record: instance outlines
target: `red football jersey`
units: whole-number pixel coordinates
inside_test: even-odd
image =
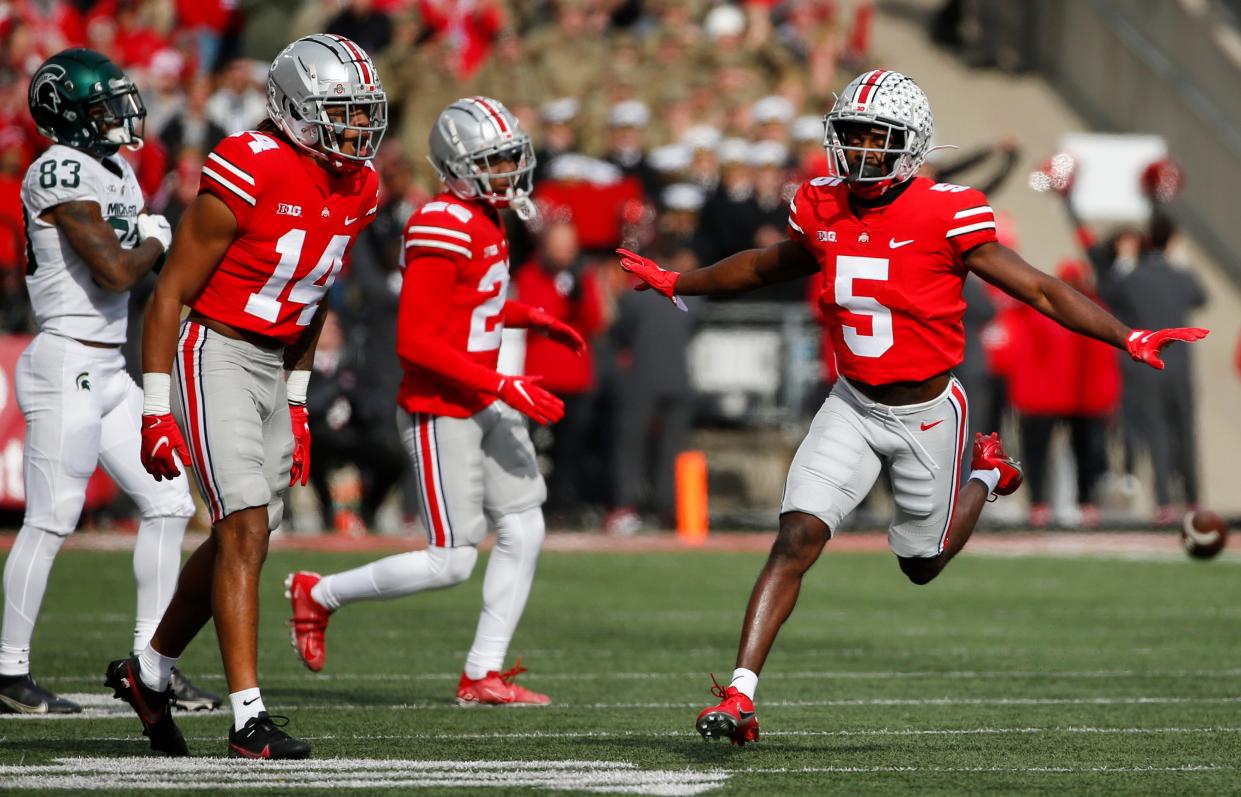
[[[496,370],[504,325],[502,315],[509,284],[509,247],[504,229],[497,215],[487,206],[463,201],[444,191],[410,215],[404,236],[405,291],[419,291],[419,258],[429,256],[451,260],[456,268],[446,316],[436,334],[436,340],[484,368]],[[497,400],[495,396],[444,378],[414,363],[402,362],[405,372],[398,395],[398,404],[408,411],[460,417],[470,416]]]
[[[231,209],[237,221],[237,236],[191,305],[194,310],[231,326],[293,344],[313,318],[320,301],[342,271],[347,254],[358,234],[373,220],[378,208],[378,175],[368,162],[364,168],[340,174],[330,174],[313,158],[278,137],[247,130],[224,139],[205,160],[199,191],[217,196]]]
[[[924,380],[959,365],[964,356],[963,283],[968,271],[962,257],[978,245],[996,241],[996,219],[983,194],[975,189],[916,177],[893,202],[855,215],[849,204],[849,189],[838,177],[822,177],[803,183],[791,203],[787,233],[814,255],[822,269],[825,284],[820,298],[840,374],[869,385]]]

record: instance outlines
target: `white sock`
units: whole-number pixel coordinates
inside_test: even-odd
[[[497,542],[490,556],[483,583],[483,603],[475,638],[465,663],[465,675],[473,680],[481,678],[491,671],[498,671],[502,665],[514,632],[523,612],[532,584],[545,530],[541,508],[537,507],[526,511],[502,516],[497,520]]]
[[[189,517],[160,516],[143,518],[136,536],[133,560],[133,568],[137,590],[137,607],[132,651],[139,654],[146,648],[174,592],[181,563],[181,544]]]
[[[4,598],[3,627],[0,633],[0,675],[25,675],[29,673],[31,640],[55,556],[67,537],[24,524],[17,535],[5,565],[3,577]]]
[[[149,688],[158,692],[162,692],[168,689],[172,671],[178,661],[177,657],[164,656],[154,649],[148,642],[138,654],[141,681]]]
[[[752,701],[756,692],[758,679],[758,675],[749,669],[743,668],[738,668],[734,670],[730,684],[740,692],[748,697]]]
[[[969,477],[972,480],[977,480],[984,484],[988,491],[988,496],[994,493],[1000,477],[1000,472],[998,468],[983,470],[972,470]]]
[[[452,586],[468,578],[477,559],[477,549],[472,547],[452,548],[431,547],[425,550],[394,555],[348,571],[323,577],[312,589],[311,597],[330,612],[354,601],[395,598],[418,592]]]
[[[265,710],[259,687],[255,687],[228,694],[234,718],[234,729],[240,731],[249,720]]]

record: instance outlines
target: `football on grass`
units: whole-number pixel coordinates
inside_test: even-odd
[[[1185,549],[1191,557],[1202,559],[1212,558],[1221,552],[1226,545],[1228,531],[1227,522],[1217,513],[1206,509],[1187,512],[1183,520],[1181,535]]]

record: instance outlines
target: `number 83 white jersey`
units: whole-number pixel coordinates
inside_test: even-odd
[[[48,209],[71,201],[98,202],[103,219],[113,227],[123,248],[130,249],[138,244],[137,218],[144,206],[143,194],[131,166],[117,154],[100,160],[78,150],[55,143],[28,168],[21,189],[27,241],[27,261],[26,282],[39,330],[82,340],[118,344],[126,340],[128,292],[115,292],[98,286],[91,271],[58,227],[39,218]]]

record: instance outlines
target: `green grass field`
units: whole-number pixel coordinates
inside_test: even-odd
[[[150,755],[135,720],[99,686],[105,663],[125,652],[130,636],[133,589],[128,554],[66,551],[57,564],[35,641],[34,674],[47,686],[88,700],[87,718],[0,718],[0,792],[29,794],[32,788],[126,794],[141,786],[235,794],[282,787],[306,795],[346,789],[351,793],[531,794],[556,789],[597,792],[718,795],[1023,793],[1225,794],[1241,792],[1241,571],[1235,562],[964,557],[928,588],[908,585],[888,554],[830,553],[810,573],[797,610],[778,641],[757,694],[763,741],[743,749],[702,741],[691,727],[697,711],[710,702],[708,672],[729,676],[745,599],[762,560],[762,554],[547,554],[513,650],[531,670],[522,682],[552,695],[557,704],[545,709],[457,709],[453,693],[479,608],[482,561],[470,583],[452,590],[342,609],[329,628],[328,667],[318,676],[305,671],[289,647],[281,579],[293,567],[330,571],[366,561],[371,556],[274,552],[264,574],[261,674],[268,709],[292,717],[291,731],[313,741],[315,760],[286,766],[224,760],[227,713],[180,716],[194,759],[173,761]],[[209,631],[189,649],[181,667],[202,685],[224,692],[214,637]]]

